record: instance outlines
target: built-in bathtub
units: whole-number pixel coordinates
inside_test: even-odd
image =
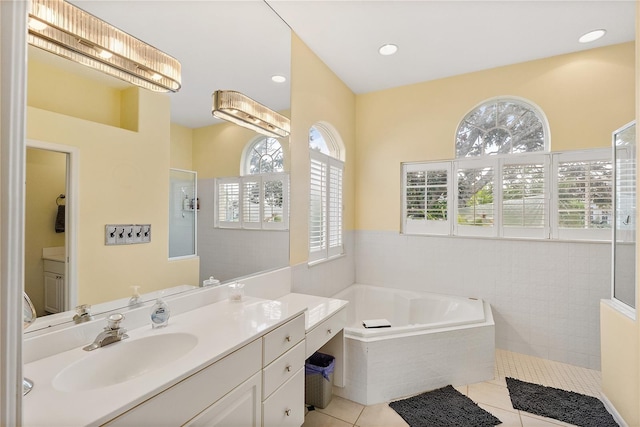
[[[345,341],[345,388],[334,387],[334,394],[364,405],[372,405],[451,384],[455,386],[489,380],[494,377],[495,348],[495,327],[490,306],[484,300],[355,284],[332,297],[349,301],[347,308],[347,326],[344,331]],[[392,327],[364,329],[363,320],[387,319]]]

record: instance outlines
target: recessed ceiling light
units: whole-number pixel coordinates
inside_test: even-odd
[[[394,44],[384,44],[386,45],[382,45],[379,49],[380,54],[385,56],[392,55],[396,53],[398,49],[398,46]]]
[[[606,30],[602,29],[598,29],[589,32],[583,35],[579,38],[579,42],[582,43],[587,43],[592,42],[599,39],[605,35],[606,34]]]
[[[275,75],[271,78],[273,82],[279,83],[283,83],[286,81],[286,77],[281,75]]]

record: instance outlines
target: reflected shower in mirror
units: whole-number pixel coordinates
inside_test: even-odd
[[[271,261],[255,263],[256,235],[244,237],[255,230],[221,230],[238,233],[209,241],[200,237],[202,233],[213,232],[214,180],[220,177],[239,176],[243,149],[258,134],[216,119],[211,114],[211,93],[221,88],[241,91],[281,114],[289,116],[290,88],[288,83],[274,83],[270,77],[277,74],[288,77],[290,65],[290,30],[264,2],[157,2],[133,1],[125,3],[76,0],[72,3],[177,58],[182,63],[183,85],[179,93],[158,94],[136,87],[33,47],[28,50],[27,136],[28,140],[67,146],[78,152],[77,173],[68,179],[79,184],[76,196],[67,194],[67,203],[77,203],[77,219],[67,215],[67,231],[56,236],[61,240],[45,247],[64,247],[65,287],[73,297],[67,297],[62,312],[41,318],[29,329],[28,333],[73,320],[76,304],[90,304],[97,320],[101,312],[127,306],[135,285],[144,299],[153,299],[157,290],[171,288],[177,293],[196,288],[209,276],[225,276],[222,283],[248,275],[289,265],[288,230],[268,231],[277,234],[278,243],[270,246]],[[170,231],[167,209],[170,196],[169,169],[197,171],[198,183],[207,182],[198,192],[201,210],[194,212],[198,222],[197,253],[169,260],[168,247]],[[105,246],[106,224],[151,224],[154,235],[149,244]],[[218,268],[204,259],[215,251],[243,253],[235,258],[239,268],[231,274],[217,272]],[[34,268],[26,285],[44,301],[42,244],[29,266]],[[193,43],[182,43],[174,34],[186,36],[196,43],[205,40],[226,40],[222,43],[210,43],[205,50],[193,49]],[[245,28],[260,27],[262,44],[256,45]],[[279,138],[285,153],[288,149],[288,138]],[[55,196],[66,191],[58,189],[51,202],[55,208]],[[67,232],[76,224],[76,237]],[[137,18],[147,16],[148,26]],[[216,25],[211,25],[211,16],[216,16]]]

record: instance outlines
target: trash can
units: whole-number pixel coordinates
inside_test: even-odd
[[[305,361],[305,403],[321,409],[324,409],[330,402],[332,398],[333,376],[335,365],[335,358],[327,354],[316,352]]]

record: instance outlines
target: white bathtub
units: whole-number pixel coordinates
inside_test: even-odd
[[[495,326],[489,304],[479,299],[468,298],[355,284],[332,297],[348,301],[345,333],[345,387],[333,389],[337,395],[365,405],[376,404],[451,384],[455,386],[488,380],[494,378],[495,346]],[[365,329],[361,322],[372,319],[387,319],[392,327]]]

